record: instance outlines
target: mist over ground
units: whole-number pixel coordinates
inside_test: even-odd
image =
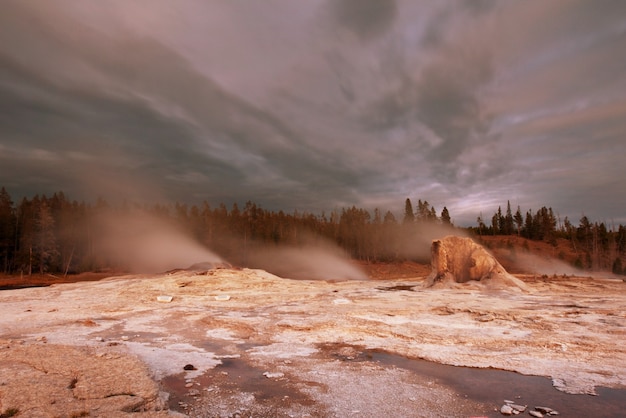
[[[195,240],[180,227],[172,222],[138,209],[121,212],[108,209],[101,212],[96,218],[96,224],[99,230],[98,236],[94,239],[94,247],[99,256],[116,265],[122,266],[135,273],[153,273],[191,266],[192,264],[204,262],[218,264],[223,262],[222,258]]]
[[[365,272],[352,260],[348,252],[332,241],[311,231],[303,230],[299,232],[298,245],[265,243],[233,235],[220,235],[212,239],[220,243],[226,242],[234,254],[230,257],[225,257],[196,238],[194,232],[174,220],[161,217],[139,208],[120,210],[109,208],[100,210],[95,219],[96,233],[92,244],[100,259],[136,273],[152,273],[188,267],[200,263],[219,265],[225,262],[239,267],[260,268],[282,277],[298,279],[349,280],[367,280]],[[452,234],[465,235],[463,231],[452,227],[436,224],[424,223],[397,228],[384,238],[393,245],[382,249],[382,256],[414,260],[424,263],[430,263],[430,248],[432,240]]]

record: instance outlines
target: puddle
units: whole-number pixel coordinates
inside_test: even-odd
[[[381,351],[365,350],[365,358],[369,357],[382,365],[402,368],[424,376],[428,376],[440,383],[450,387],[460,394],[478,402],[493,405],[493,409],[480,412],[490,417],[501,417],[500,413],[493,410],[500,407],[505,399],[510,399],[521,405],[528,405],[530,410],[536,406],[547,406],[560,412],[561,416],[573,417],[580,416],[612,418],[623,417],[626,410],[626,389],[596,388],[598,396],[568,394],[557,390],[552,385],[551,379],[537,376],[526,376],[513,372],[500,370],[450,366],[418,359],[412,359]]]
[[[623,417],[626,410],[626,389],[596,388],[597,396],[568,394],[553,388],[551,379],[538,376],[528,376],[504,370],[451,366],[419,359],[413,359],[380,350],[369,350],[359,346],[333,343],[318,345],[320,351],[319,355],[349,362],[376,362],[383,366],[401,368],[431,379],[437,383],[449,387],[462,396],[490,407],[484,411],[476,411],[477,415],[492,417],[501,417],[499,410],[506,398],[522,405],[528,405],[529,411],[536,406],[546,406],[557,410],[562,416],[569,417],[581,416],[611,418]]]
[[[189,387],[184,373],[166,377],[161,382],[165,391],[170,394],[169,403],[169,408],[179,412],[186,412],[185,405],[189,405],[198,401],[198,396],[209,396],[214,403],[219,403],[217,398],[230,400],[226,403],[232,403],[234,398],[245,392],[254,395],[254,402],[261,405],[272,405],[278,403],[284,408],[287,404],[314,405],[314,401],[307,395],[299,391],[295,385],[287,376],[280,378],[268,378],[262,374],[267,371],[253,366],[244,360],[237,358],[223,358],[221,364],[192,380],[193,386]]]
[[[308,398],[292,387],[287,378],[268,378],[262,374],[267,371],[255,367],[240,359],[223,359],[221,364],[214,369],[215,373],[222,374],[224,371],[228,373],[225,377],[228,383],[236,385],[238,389],[245,392],[254,393],[256,400],[273,399],[277,399],[289,397],[293,403],[293,400],[302,401]]]
[[[47,284],[16,284],[14,285],[8,285],[0,286],[0,291],[5,290],[12,290],[23,289],[41,287],[48,287],[51,285]]]

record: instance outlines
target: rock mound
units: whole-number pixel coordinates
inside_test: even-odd
[[[14,411],[19,416],[56,417],[103,416],[112,417],[168,417],[167,402],[160,392],[158,385],[150,376],[150,371],[136,358],[113,351],[97,350],[89,348],[47,344],[43,338],[40,344],[26,344],[22,341],[0,340],[0,416],[4,417],[3,411]]]
[[[500,289],[507,288],[519,289],[527,291],[527,286],[520,280],[510,275],[498,261],[489,252],[469,238],[456,236],[449,236],[433,241],[431,247],[431,262],[432,270],[426,281],[426,287],[438,286],[450,287],[460,283],[476,282],[487,286],[487,287]]]

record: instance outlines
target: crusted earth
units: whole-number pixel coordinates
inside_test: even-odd
[[[116,277],[103,280],[0,292],[0,412],[19,411],[20,416],[166,416],[180,413],[190,416],[316,416],[331,417],[360,416],[464,416],[492,414],[503,401],[478,402],[440,381],[367,358],[367,350],[381,350],[411,358],[421,358],[448,365],[494,368],[548,377],[559,390],[571,393],[596,393],[596,387],[626,388],[626,287],[621,280],[568,277],[521,277],[527,290],[494,289],[475,280],[457,284],[454,288],[428,288],[424,277],[407,278],[400,281],[356,281],[334,282],[283,279],[260,270],[223,269],[204,271],[179,271],[161,275]]]

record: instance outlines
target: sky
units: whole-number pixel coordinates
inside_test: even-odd
[[[426,200],[439,212],[446,206],[456,225],[471,226],[480,214],[487,219],[509,200],[514,211],[552,207],[562,220],[566,215],[576,226],[582,215],[610,224],[626,224],[626,2],[621,0],[513,0],[509,1],[393,0],[175,0],[3,0],[0,16],[0,184],[16,199],[61,191],[74,200],[93,199],[97,196],[163,202],[226,204],[253,202],[268,210],[303,211],[316,214],[353,206],[403,214],[405,198]]]

